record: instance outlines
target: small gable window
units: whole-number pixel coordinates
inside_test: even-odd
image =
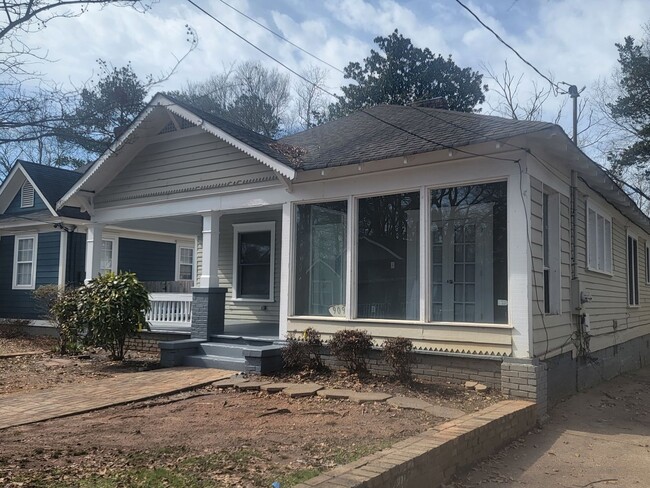
[[[30,208],[34,206],[34,187],[30,182],[26,181],[23,185],[21,191],[21,208]]]

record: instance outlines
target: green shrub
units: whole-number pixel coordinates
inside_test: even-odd
[[[385,360],[393,370],[396,377],[402,381],[410,381],[412,374],[411,367],[413,344],[410,339],[399,337],[386,339],[382,345],[382,355]]]
[[[345,329],[336,332],[329,343],[331,353],[339,360],[345,363],[348,372],[353,373],[362,373],[367,372],[367,358],[373,346],[372,337],[367,331],[354,329]]]
[[[323,345],[320,333],[312,328],[307,328],[299,338],[293,334],[288,336],[286,345],[281,352],[286,369],[303,371],[308,369],[319,370],[324,369],[320,352]]]
[[[78,354],[82,349],[82,340],[84,333],[84,325],[79,309],[79,289],[73,287],[62,289],[56,285],[45,285],[36,289],[33,294],[36,299],[37,303],[44,311],[50,321],[54,324],[58,331],[59,339],[58,341],[59,345],[58,349],[60,354]]]
[[[107,349],[114,359],[123,360],[126,350],[126,339],[143,329],[149,329],[145,317],[150,307],[149,296],[147,290],[137,279],[135,273],[108,273],[91,280],[86,286],[79,288],[79,306],[84,321],[88,328],[87,339],[93,344]]]

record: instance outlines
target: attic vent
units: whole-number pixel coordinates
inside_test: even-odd
[[[170,122],[165,125],[161,131],[160,129],[159,135],[162,134],[169,133],[177,131],[176,130],[174,123],[170,121]]]
[[[180,127],[181,129],[185,129],[189,128],[194,127],[194,124],[186,120],[181,118],[180,121]]]
[[[34,206],[34,187],[30,182],[26,181],[23,185],[21,191],[21,208],[29,208]]]

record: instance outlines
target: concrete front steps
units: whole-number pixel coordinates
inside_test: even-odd
[[[210,341],[197,343],[195,349],[182,358],[182,365],[187,366],[222,369],[234,371],[265,374],[280,370],[283,365],[281,354],[282,346],[270,340],[240,336],[219,335],[210,337]]]

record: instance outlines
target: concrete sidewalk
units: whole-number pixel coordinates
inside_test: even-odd
[[[0,396],[0,429],[42,421],[81,413],[185,390],[208,384],[231,376],[234,372],[215,369],[191,368],[172,368],[138,373],[126,373],[113,377],[76,385],[69,385],[43,390]]]
[[[607,486],[630,487],[650,487],[650,366],[641,370],[620,376],[555,406],[550,415],[550,420],[539,430],[525,436],[475,468],[470,473],[458,478],[449,485],[457,488],[519,486],[535,488],[559,487],[574,488],[598,488]]]

